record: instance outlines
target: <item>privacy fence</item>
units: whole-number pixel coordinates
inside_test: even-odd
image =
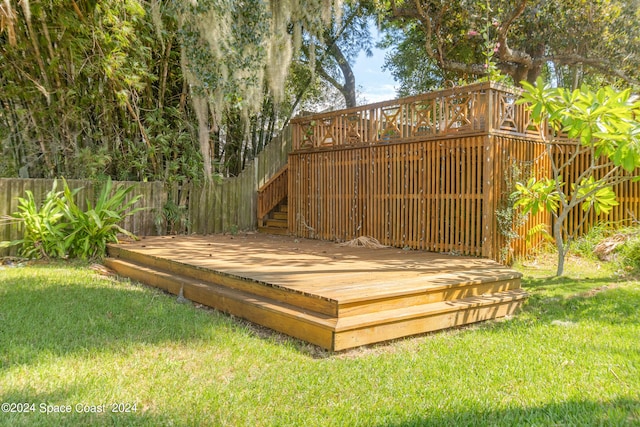
[[[282,136],[277,137],[253,160],[249,163],[238,177],[215,180],[210,183],[174,183],[167,185],[162,182],[115,182],[114,186],[135,186],[129,197],[140,194],[143,199],[135,206],[147,208],[127,218],[124,222],[123,227],[139,236],[183,233],[207,234],[252,229],[256,228],[257,190],[287,162],[287,155],[291,146],[289,131],[285,130]],[[0,178],[0,241],[19,239],[21,235],[20,224],[6,219],[12,213],[17,211],[19,197],[24,197],[26,190],[32,191],[37,200],[43,200],[47,192],[51,190],[54,180],[44,179],[14,179]],[[101,185],[91,181],[71,180],[67,182],[71,188],[83,188],[78,195],[78,203],[82,208],[86,199],[95,201]],[[15,255],[16,248],[0,249],[0,256]],[[58,188],[62,188],[61,181]]]
[[[517,102],[519,92],[493,83],[483,83],[339,111],[299,118],[292,121],[293,150],[289,158],[289,232],[299,236],[326,239],[347,240],[365,235],[374,237],[390,246],[483,256],[499,260],[527,253],[541,238],[541,234],[533,235],[531,240],[515,237],[529,235],[531,230],[551,227],[552,221],[550,214],[542,212],[520,224],[508,196],[513,192],[515,181],[550,175],[551,162],[541,137],[541,128],[532,124],[529,111]],[[627,222],[640,214],[640,182],[622,184],[617,190],[620,204],[609,217],[590,215],[584,223],[580,223],[578,208],[569,219],[569,230],[585,230],[600,221]],[[568,185],[579,177],[590,159],[578,156],[562,174]],[[558,161],[577,149],[575,143],[558,137],[552,154]]]

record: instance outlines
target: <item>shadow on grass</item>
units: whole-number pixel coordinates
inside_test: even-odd
[[[456,412],[450,412],[443,415],[418,415],[396,423],[384,423],[385,426],[407,427],[414,426],[482,426],[486,425],[497,426],[537,426],[558,425],[583,426],[598,425],[637,426],[640,422],[640,400],[634,399],[618,399],[613,401],[598,402],[590,401],[571,401],[556,403],[535,407],[526,407],[491,411],[475,410]]]
[[[205,340],[213,345],[243,328],[230,318],[212,310],[194,310],[193,304],[176,304],[176,298],[142,286],[124,286],[119,283],[97,278],[90,273],[75,275],[49,276],[45,266],[34,268],[33,276],[17,280],[0,276],[0,370],[16,364],[29,363],[43,354],[63,355],[79,352],[84,353],[106,351],[129,353],[138,344],[176,343]]]
[[[546,320],[567,319],[573,321],[589,320],[599,322],[623,324],[638,323],[640,319],[640,314],[637,309],[640,304],[640,289],[629,282],[621,282],[611,278],[585,279],[579,280],[555,277],[548,279],[528,279],[522,286],[531,293],[522,312],[531,314],[540,320]]]

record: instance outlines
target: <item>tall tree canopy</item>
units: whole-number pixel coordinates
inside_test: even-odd
[[[238,174],[244,160],[250,157],[272,137],[281,109],[286,116],[290,110],[280,102],[288,93],[285,89],[290,63],[300,45],[303,30],[321,40],[324,29],[331,21],[332,11],[342,10],[339,2],[316,0],[265,1],[198,0],[166,1],[116,0],[0,0],[0,139],[1,143],[0,175],[42,177],[63,175],[72,178],[111,176],[117,179],[152,179],[211,178],[215,168],[231,174]],[[225,165],[214,162],[219,155]]]
[[[640,73],[640,38],[638,1],[609,0],[517,1],[372,0],[344,5],[338,0],[0,0],[0,176],[95,178],[110,176],[116,179],[151,180],[210,179],[216,173],[235,175],[265,144],[307,96],[319,93],[316,75],[342,92],[347,107],[355,104],[355,81],[351,66],[357,53],[371,45],[366,8],[374,4],[383,12],[379,21],[390,31],[389,46],[395,50],[387,63],[407,93],[423,92],[448,81],[472,81],[496,67],[517,81],[548,73],[562,85],[575,86],[587,78],[596,83],[623,80],[637,84]]]
[[[523,80],[532,82],[548,68],[563,85],[578,86],[590,74],[605,82],[620,80],[633,84],[640,84],[640,3],[636,1],[614,0],[567,0],[562,2],[543,0],[520,0],[516,1],[496,0],[475,1],[415,0],[379,0],[378,5],[394,30],[390,35],[395,39],[388,44],[398,46],[388,60],[388,66],[407,87],[423,91],[425,87],[415,88],[417,82],[430,83],[453,79],[472,80],[486,75],[489,60],[503,73],[511,77],[516,84]]]
[[[302,61],[308,61],[311,57],[315,58],[315,70],[317,75],[341,93],[344,99],[344,107],[349,108],[357,106],[357,98],[356,77],[351,67],[362,50],[368,56],[372,55],[371,49],[373,45],[371,41],[370,27],[371,21],[371,12],[359,3],[344,4],[343,13],[339,17],[333,18],[331,24],[323,31],[321,39],[315,39],[311,36],[303,46],[303,52]],[[317,52],[310,52],[314,47]]]

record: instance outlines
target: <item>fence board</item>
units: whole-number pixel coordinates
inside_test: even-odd
[[[299,236],[335,240],[348,240],[364,235],[369,235],[388,245],[418,249],[464,252],[476,255],[482,254],[482,243],[474,229],[466,226],[471,220],[466,221],[463,214],[468,210],[480,211],[482,185],[475,183],[477,168],[483,164],[480,156],[485,137],[468,137],[470,138],[381,145],[317,152],[295,152],[290,155],[290,186],[289,205],[293,229]]]
[[[156,235],[156,228],[154,222],[156,212],[164,206],[165,194],[163,184],[159,182],[142,183],[126,182],[114,182],[114,190],[119,187],[133,185],[134,189],[128,197],[128,201],[137,194],[142,195],[142,199],[135,207],[147,207],[148,209],[138,212],[125,219],[121,225],[127,230],[139,235]],[[0,182],[0,218],[5,218],[18,210],[18,198],[26,196],[26,191],[31,191],[37,203],[41,203],[53,186],[54,180],[46,179],[24,179],[2,178]],[[94,204],[98,194],[98,186],[91,181],[75,180],[68,180],[67,183],[72,190],[81,188],[76,197],[76,202],[81,209],[87,209],[87,200]],[[0,226],[0,240],[15,240],[21,238],[21,226],[19,222],[11,222],[1,221]],[[16,247],[5,249],[0,249],[0,256],[14,255],[18,252]],[[62,191],[62,182],[58,181],[56,191]]]
[[[542,234],[535,235],[530,239],[508,239],[509,230],[499,223],[496,211],[505,208],[506,199],[514,189],[514,180],[525,180],[531,176],[549,176],[550,164],[543,143],[539,140],[495,134],[457,137],[445,139],[335,148],[331,150],[300,150],[289,155],[289,210],[290,230],[297,236],[330,240],[346,240],[365,235],[374,237],[386,245],[484,256],[507,262],[514,255],[525,255],[542,240]],[[627,182],[616,189],[620,203],[606,220],[625,223],[640,216],[640,183]],[[551,216],[543,211],[531,217],[515,231],[525,237],[533,228],[542,224],[550,228]],[[576,179],[589,160],[578,156],[572,169],[563,174],[570,181]],[[592,214],[581,229],[593,226],[606,218]],[[578,209],[570,220],[570,228],[579,226]],[[572,154],[566,149],[556,156]]]

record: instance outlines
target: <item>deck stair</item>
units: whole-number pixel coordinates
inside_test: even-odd
[[[148,240],[128,245],[110,245],[104,264],[119,274],[197,302],[237,316],[333,351],[337,351],[393,339],[487,320],[514,314],[528,294],[520,288],[520,274],[490,261],[462,263],[458,260],[434,270],[429,262],[415,275],[404,267],[367,272],[367,261],[357,265],[355,248],[344,249],[339,256],[349,262],[341,264],[329,255],[301,254],[293,248],[282,251],[279,262],[269,261],[260,266],[256,265],[257,256],[264,258],[271,253],[255,243],[237,255],[245,260],[243,265],[227,257],[229,247],[208,243],[206,238],[188,236],[195,241],[189,243],[184,240]],[[191,254],[181,248],[188,243],[192,249]],[[432,262],[443,263],[442,255]],[[292,256],[298,256],[299,262],[290,261]],[[345,269],[346,265],[355,265],[354,270]],[[403,260],[411,266],[415,259]],[[318,263],[312,268],[307,260]],[[166,244],[166,252],[157,242]],[[322,265],[329,268],[321,272]]]
[[[271,177],[263,186],[258,189],[257,198],[257,206],[258,232],[280,235],[285,235],[289,234],[288,219],[288,166],[286,163],[282,168]]]
[[[289,233],[288,228],[288,208],[287,199],[284,199],[276,208],[268,213],[266,219],[261,222],[258,227],[258,232],[279,235],[286,235]]]

